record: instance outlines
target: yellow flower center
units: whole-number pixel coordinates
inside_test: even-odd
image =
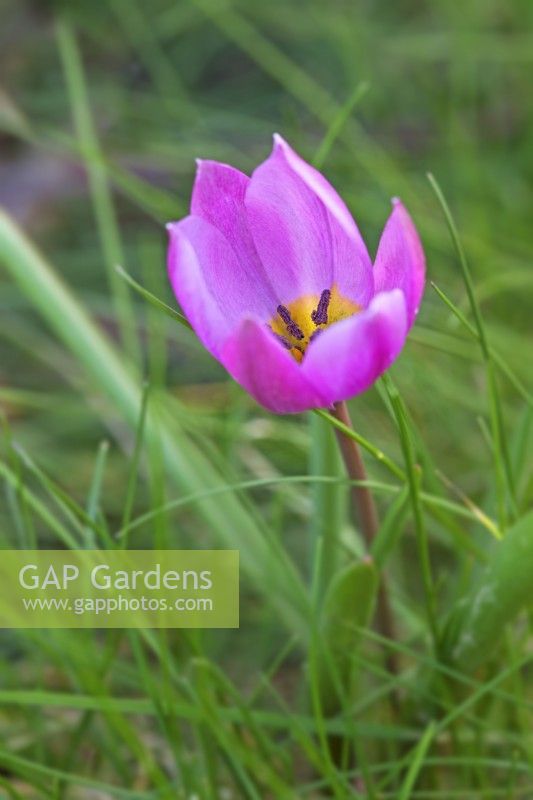
[[[304,295],[286,306],[278,305],[276,315],[270,323],[270,327],[277,337],[299,363],[301,362],[309,343],[323,330],[332,324],[360,312],[361,308],[358,304],[340,294],[336,286],[332,286],[332,290],[326,289],[319,295],[314,294]]]

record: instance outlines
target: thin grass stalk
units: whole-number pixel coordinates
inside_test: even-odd
[[[311,521],[312,561],[318,559],[318,564],[311,564],[312,571],[316,571],[316,591],[319,602],[337,570],[340,550],[340,536],[345,514],[346,489],[342,463],[331,426],[313,414],[309,419],[311,436],[310,469],[310,477],[331,476],[331,482],[317,481],[311,484],[311,492],[313,500],[313,513]]]
[[[87,173],[95,218],[104,256],[108,282],[112,297],[122,339],[130,357],[138,361],[140,349],[136,331],[134,311],[128,289],[118,276],[115,270],[116,265],[123,262],[123,253],[113,200],[91,111],[86,80],[81,56],[74,31],[65,18],[59,18],[57,22],[57,40],[77,135],[83,160]]]
[[[407,478],[413,513],[415,531],[424,591],[427,617],[435,651],[438,652],[439,640],[439,634],[437,622],[436,600],[429,549],[429,544],[420,497],[420,472],[415,464],[413,449],[407,425],[406,414],[400,397],[396,389],[391,386],[389,392],[391,402],[397,421],[401,445],[405,461]]]
[[[452,241],[456,251],[475,325],[485,367],[489,401],[489,416],[491,423],[493,446],[493,455],[498,503],[499,526],[503,531],[507,527],[507,504],[512,512],[512,516],[516,518],[516,501],[513,476],[507,447],[500,396],[495,374],[492,355],[487,338],[484,323],[476,296],[470,268],[450,209],[438,183],[432,173],[427,173],[428,180],[435,194],[443,212]]]

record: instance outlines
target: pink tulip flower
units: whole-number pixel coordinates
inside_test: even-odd
[[[249,177],[227,164],[199,160],[189,216],[167,226],[170,237],[168,264],[171,286],[192,327],[206,348],[261,405],[278,414],[328,407],[367,390],[399,355],[418,311],[425,283],[425,258],[418,234],[404,206],[396,198],[384,229],[373,265],[360,233],[346,205],[322,174],[301,159],[279,135],[275,135],[272,153]]]

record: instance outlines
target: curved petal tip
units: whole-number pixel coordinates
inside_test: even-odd
[[[375,296],[366,310],[333,325],[322,333],[310,346],[303,363],[303,371],[310,382],[317,386],[321,386],[331,402],[348,399],[367,390],[398,356],[405,341],[407,330],[407,318],[405,298],[401,290],[396,289]]]
[[[425,256],[418,233],[410,216],[400,199],[395,196],[392,200],[392,211],[387,221],[380,240],[374,266],[375,293],[393,290],[398,287],[404,294],[407,305],[409,328],[413,324],[419,308],[425,284]]]

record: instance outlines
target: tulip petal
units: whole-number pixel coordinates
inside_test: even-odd
[[[391,364],[401,351],[407,332],[406,305],[403,293],[398,289],[389,292],[381,293],[375,296],[366,310],[333,325],[325,330],[311,342],[301,366],[306,378],[327,396],[328,404],[347,399],[366,390]]]
[[[226,339],[238,326],[242,316],[252,314],[266,320],[272,316],[272,301],[267,289],[256,281],[253,275],[241,265],[233,249],[218,229],[200,217],[190,216],[181,221],[167,225],[170,237],[168,264],[169,278],[175,294],[189,321],[208,350],[217,357]]]
[[[221,361],[235,380],[239,383],[263,406],[276,413],[294,413],[317,407],[327,406],[321,391],[317,390],[306,378],[299,364],[277,340],[264,324],[257,320],[247,319],[242,322],[238,330],[226,343],[221,356]]]
[[[219,230],[231,246],[244,269],[252,274],[265,291],[271,293],[271,312],[273,313],[278,303],[271,290],[270,283],[259,258],[250,232],[247,226],[244,198],[250,180],[248,176],[229,165],[209,160],[198,160],[196,175],[191,202],[191,214],[202,218]]]
[[[370,259],[358,230],[347,208],[335,191],[322,175],[298,156],[281,137],[275,136],[271,156],[253,172],[245,197],[248,224],[260,258],[280,301],[286,304],[305,294],[319,294],[336,283],[341,293],[361,306],[365,307],[373,293],[373,278]]]
[[[406,298],[408,321],[408,329],[411,327],[418,312],[423,292],[425,280],[425,257],[419,237],[412,221],[406,209],[398,199],[394,199],[392,212],[386,224],[379,243],[374,268],[375,293],[387,291],[397,288],[402,290]]]

